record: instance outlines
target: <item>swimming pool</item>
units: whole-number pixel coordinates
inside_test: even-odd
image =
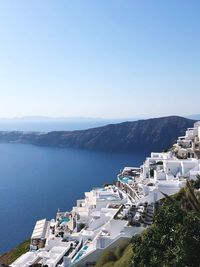
[[[64,218],[62,218],[60,223],[62,223],[66,222],[66,223],[70,221],[70,218],[66,217]]]
[[[83,250],[87,250],[88,246],[89,245],[84,245],[83,247],[78,253],[74,260],[74,262],[78,261],[84,254]]]
[[[118,177],[118,179],[119,181],[127,184],[131,181],[133,181],[133,178],[130,176],[126,176],[128,177]]]
[[[80,251],[75,258],[74,262],[78,261],[83,255],[83,252]]]

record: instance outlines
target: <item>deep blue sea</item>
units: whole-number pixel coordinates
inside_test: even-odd
[[[14,144],[0,144],[0,253],[5,252],[17,244],[30,236],[36,220],[44,218],[50,219],[54,217],[58,208],[61,210],[71,210],[72,206],[76,204],[76,200],[84,197],[84,192],[107,182],[111,182],[115,180],[119,170],[126,166],[137,166],[142,163],[146,155],[130,154],[114,154],[81,150],[40,147],[30,145]]]

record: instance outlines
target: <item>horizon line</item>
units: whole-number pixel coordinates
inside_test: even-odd
[[[111,118],[99,117],[75,116],[71,116],[67,117],[63,116],[54,116],[36,115],[30,115],[11,117],[0,117],[0,120],[6,120],[10,121],[15,120],[23,120],[27,119],[38,120],[78,120],[96,120],[100,121],[118,120],[136,120],[145,119],[158,118],[176,116],[183,117],[188,118],[188,117],[190,118],[194,116],[200,116],[200,113],[195,113],[197,114],[182,115],[176,114],[158,115],[143,116],[123,117],[124,118],[117,117]]]

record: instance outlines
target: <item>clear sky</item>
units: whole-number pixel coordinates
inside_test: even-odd
[[[108,0],[23,0],[0,0],[0,117],[30,116],[34,115],[53,116],[77,116],[115,118],[128,118],[142,116],[158,116],[175,114],[182,115],[187,114],[200,113],[200,0],[175,0],[171,1],[163,0],[132,0],[128,1]]]

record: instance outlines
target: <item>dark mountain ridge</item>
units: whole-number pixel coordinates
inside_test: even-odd
[[[55,131],[46,133],[32,132],[20,132],[12,131],[14,132],[0,131],[0,142],[19,143],[24,143],[44,146],[73,148],[108,151],[110,152],[119,151],[123,152],[132,151],[149,151],[156,150],[160,151],[167,148],[171,147],[178,137],[185,133],[186,128],[192,127],[195,121],[193,120],[177,116],[168,116],[170,117],[165,117],[134,121],[132,122],[126,122],[114,124],[110,124],[105,126],[84,130],[68,131]]]

